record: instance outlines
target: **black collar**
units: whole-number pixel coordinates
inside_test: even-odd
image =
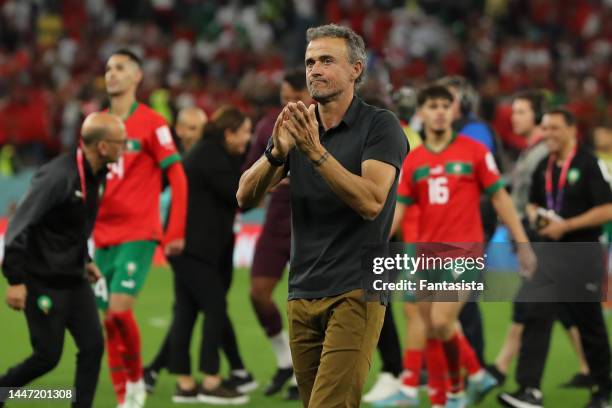
[[[352,100],[348,108],[340,122],[345,124],[349,128],[354,125],[358,117],[359,108],[361,104],[363,104],[362,100],[356,95],[354,95]],[[315,109],[316,117],[320,127],[323,129],[322,122],[320,118],[318,109]]]

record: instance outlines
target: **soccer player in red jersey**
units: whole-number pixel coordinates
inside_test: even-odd
[[[527,272],[534,271],[535,257],[528,244],[528,240],[509,196],[504,188],[492,154],[483,145],[464,136],[452,133],[452,108],[453,95],[444,86],[432,85],[419,92],[418,104],[425,128],[425,142],[408,156],[402,167],[393,231],[397,228],[407,205],[417,205],[420,210],[417,238],[418,243],[466,243],[477,244],[483,242],[483,232],[479,209],[479,198],[483,190],[489,194],[498,215],[507,226],[515,240],[519,243],[518,255],[521,266]],[[375,406],[418,406],[418,386],[423,357],[427,362],[431,386],[436,390],[446,390],[447,372],[450,379],[450,389],[447,394],[438,392],[431,395],[433,406],[450,408],[465,407],[469,400],[477,400],[495,385],[495,379],[482,369],[471,347],[458,328],[458,316],[470,293],[455,292],[459,301],[428,301],[405,305],[413,329],[404,358],[406,373],[403,377],[401,391],[386,400],[378,402]],[[468,392],[465,396],[460,359],[463,355],[464,364],[468,369]]]
[[[142,369],[140,333],[132,312],[136,297],[144,282],[150,266],[156,246],[161,243],[166,255],[175,255],[181,252],[184,246],[187,187],[185,174],[169,128],[163,117],[136,100],[136,88],[143,77],[138,56],[128,50],[118,50],[107,61],[105,74],[106,88],[110,98],[110,112],[120,117],[124,122],[128,137],[127,149],[122,158],[110,168],[105,192],[101,204],[94,231],[95,259],[105,277],[94,289],[100,308],[107,312],[104,321],[108,357],[112,382],[121,408],[144,407],[146,395]],[[159,201],[162,185],[162,170],[166,172],[173,194],[173,199],[167,231],[163,234],[160,218]]]

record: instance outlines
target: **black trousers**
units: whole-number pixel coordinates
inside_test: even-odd
[[[377,347],[380,353],[383,366],[381,371],[390,373],[397,377],[400,375],[403,370],[401,348],[399,338],[394,320],[391,304],[386,309],[384,320]]]
[[[478,302],[473,299],[466,303],[460,312],[459,319],[465,336],[474,350],[477,357],[482,365],[484,363],[484,349],[485,347],[483,331],[483,326],[481,314]]]
[[[549,347],[553,324],[556,319],[559,307],[563,307],[565,313],[571,313],[571,317],[579,331],[586,359],[593,379],[597,386],[594,392],[602,395],[609,396],[612,386],[610,378],[611,362],[609,339],[600,302],[566,302],[562,303],[525,303],[524,327],[516,374],[517,383],[523,387],[539,388],[543,373]]]
[[[167,340],[169,344],[169,371],[175,374],[186,375],[191,374],[189,347],[194,324],[199,312],[203,312],[205,316],[204,320],[199,365],[200,371],[206,374],[215,375],[219,373],[220,364],[219,350],[223,349],[232,369],[240,369],[244,367],[238,348],[234,329],[227,312],[226,296],[231,284],[233,269],[231,263],[231,258],[217,268],[197,258],[187,255],[169,258],[174,272],[175,305],[173,322]]]
[[[92,406],[97,385],[104,348],[104,340],[93,293],[89,283],[84,280],[68,288],[51,288],[40,282],[31,279],[26,283],[27,294],[25,311],[33,353],[23,361],[9,369],[4,375],[0,376],[0,387],[22,387],[52,370],[59,362],[62,354],[65,330],[68,329],[73,338],[78,349],[75,380],[76,398],[71,406],[84,408]]]

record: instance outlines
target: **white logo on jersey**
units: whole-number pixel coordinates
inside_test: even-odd
[[[430,174],[433,175],[438,175],[443,173],[444,169],[442,165],[438,165],[432,168],[431,167]]]
[[[499,172],[497,165],[493,156],[491,152],[487,152],[485,158],[485,160],[488,170],[493,173],[498,174]]]
[[[172,136],[170,130],[167,126],[162,126],[158,128],[157,128],[155,132],[159,143],[162,146],[169,149],[173,147],[173,143]]]
[[[131,289],[135,288],[135,284],[136,284],[134,280],[129,280],[125,281],[121,281],[121,286],[125,287],[126,288]]]

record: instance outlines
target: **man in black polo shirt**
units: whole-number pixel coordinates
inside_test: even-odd
[[[87,117],[82,128],[82,143],[76,150],[62,155],[40,168],[33,178],[31,186],[10,221],[6,235],[5,254],[2,266],[3,272],[10,285],[5,299],[10,308],[25,311],[33,351],[32,355],[0,376],[0,387],[19,388],[50,371],[57,365],[61,357],[66,329],[71,333],[78,349],[75,385],[76,391],[73,407],[92,407],[104,346],[102,332],[93,292],[86,277],[93,281],[101,277],[100,272],[88,256],[87,241],[92,232],[106,175],[106,164],[117,161],[124,151],[127,139],[124,126],[119,118],[108,113],[94,113]],[[0,406],[5,395],[0,392]]]
[[[600,303],[603,279],[603,255],[598,243],[602,225],[612,218],[612,194],[606,178],[608,173],[592,154],[577,146],[575,118],[571,113],[563,109],[549,111],[543,118],[542,130],[550,155],[541,161],[534,172],[526,212],[542,241],[556,241],[560,244],[540,244],[539,267],[534,278],[533,286],[527,285],[522,288],[517,301],[544,299],[532,299],[539,294],[548,295],[541,283],[551,283],[555,285],[552,301],[563,300],[562,307],[570,313],[579,330],[594,385],[591,401],[586,408],[599,408],[608,407],[611,388],[609,341]],[[542,407],[542,394],[539,389],[550,341],[552,326],[559,303],[524,303],[524,327],[516,375],[516,380],[520,387],[516,393],[501,393],[498,400],[507,407]]]
[[[305,407],[358,407],[363,386],[384,318],[384,306],[377,302],[366,302],[362,288],[361,275],[361,248],[368,244],[384,244],[387,240],[393,216],[399,170],[408,150],[407,142],[397,118],[388,111],[369,106],[355,96],[355,86],[361,82],[366,60],[363,39],[348,28],[332,25],[308,29],[305,61],[308,90],[318,105],[288,104],[277,119],[271,142],[264,156],[242,176],[237,196],[240,206],[244,208],[256,205],[267,191],[288,172],[291,178],[292,236],[288,312],[290,341],[295,371],[301,398]]]

